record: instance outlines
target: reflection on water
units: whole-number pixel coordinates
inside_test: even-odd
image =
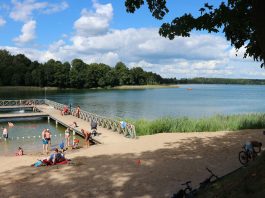
[[[0,155],[14,155],[18,147],[22,147],[26,154],[42,152],[42,146],[41,133],[44,128],[49,128],[52,134],[52,148],[58,147],[59,143],[64,140],[64,132],[65,128],[59,124],[57,128],[52,120],[49,124],[47,119],[35,118],[19,119],[10,119],[0,120],[0,127],[7,126],[7,121],[11,121],[15,126],[11,128],[8,128],[8,133],[9,137],[6,142],[2,137],[2,132],[1,130],[0,149]],[[82,142],[82,138],[76,136],[74,137],[78,139]]]
[[[265,86],[257,85],[181,85],[180,88],[148,89],[140,90],[50,90],[46,92],[47,99],[66,104],[70,104],[74,107],[80,105],[81,109],[104,116],[120,118],[132,118],[136,119],[140,118],[153,119],[164,116],[174,116],[179,117],[183,116],[194,117],[202,117],[217,114],[231,114],[255,112],[264,112],[265,110],[264,102],[265,94]],[[25,90],[19,89],[15,91],[10,89],[0,88],[0,93],[1,99],[14,99],[37,98],[44,98],[45,96],[44,89],[40,90]]]

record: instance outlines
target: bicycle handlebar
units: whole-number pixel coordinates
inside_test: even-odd
[[[187,185],[191,183],[191,181],[188,181],[182,184],[180,185]]]

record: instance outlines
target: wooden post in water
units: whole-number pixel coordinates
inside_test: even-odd
[[[50,123],[50,116],[48,116],[48,123]]]

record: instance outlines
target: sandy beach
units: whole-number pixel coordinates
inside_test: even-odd
[[[208,167],[218,176],[222,176],[240,167],[241,166],[238,160],[238,153],[246,140],[260,140],[265,146],[265,137],[261,130],[246,130],[235,132],[171,133],[166,133],[140,137],[135,140],[117,142],[114,144],[104,144],[92,146],[87,149],[81,149],[77,152],[67,152],[66,157],[72,160],[68,165],[58,165],[46,167],[29,167],[38,159],[42,159],[46,156],[40,155],[27,155],[19,157],[14,156],[6,157],[0,157],[0,197],[67,197],[71,198],[82,197],[98,197],[103,198],[107,197],[128,198],[152,198],[171,197],[174,192],[181,188],[180,184],[191,179],[193,188],[198,186],[199,182],[206,178],[209,174],[205,168]]]

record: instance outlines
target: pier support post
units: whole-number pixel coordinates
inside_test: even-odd
[[[73,130],[73,136],[77,135],[76,134],[75,130]]]
[[[56,129],[58,126],[58,121],[56,119]]]
[[[50,116],[48,116],[48,123],[50,123]]]

